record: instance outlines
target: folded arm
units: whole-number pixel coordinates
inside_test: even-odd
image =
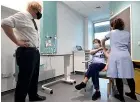
[[[104,48],[100,47],[100,48],[91,50],[90,51],[89,53],[92,55],[93,55]]]

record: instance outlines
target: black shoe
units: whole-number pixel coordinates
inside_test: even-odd
[[[46,100],[46,97],[45,96],[41,96],[37,95],[29,99],[29,101],[42,101]]]
[[[137,98],[135,94],[129,93],[126,92],[125,95],[135,100],[137,100]]]
[[[124,97],[119,95],[120,94],[115,94],[114,97],[122,102],[125,102]]]
[[[81,82],[81,83],[75,86],[75,87],[77,90],[81,90],[81,89],[86,87],[86,84],[83,82]]]
[[[101,97],[100,91],[97,91],[93,94],[92,99],[94,101],[95,101]]]

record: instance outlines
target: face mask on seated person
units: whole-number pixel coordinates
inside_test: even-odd
[[[97,49],[101,46],[97,43],[94,44],[94,49]]]

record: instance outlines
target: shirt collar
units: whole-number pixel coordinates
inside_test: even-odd
[[[27,16],[31,19],[33,19],[33,17],[27,10],[26,12]]]

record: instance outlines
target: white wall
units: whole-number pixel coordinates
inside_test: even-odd
[[[58,37],[57,42],[57,53],[61,54],[66,53],[71,53],[76,45],[80,45],[80,46],[84,47],[84,19],[83,17],[72,10],[67,6],[61,2],[57,2],[57,39]]]
[[[13,56],[14,52],[15,54],[16,45],[10,40],[9,39],[6,35],[5,33],[4,35],[4,32],[1,28],[1,74],[13,74],[15,71],[15,60]],[[11,78],[4,79],[2,78],[1,83],[2,87],[1,85],[1,91],[4,91],[12,89],[15,87],[14,78],[15,77],[9,77]],[[8,17],[8,16],[12,15],[17,12],[17,11],[7,8],[3,6],[1,6],[1,19]]]
[[[92,49],[93,47],[93,42],[92,44],[93,38],[93,33],[94,35],[93,29],[93,25],[92,21],[88,20],[88,49]]]
[[[84,21],[84,49],[87,50],[88,50],[88,18],[85,18]]]
[[[84,23],[84,32],[85,30],[84,39],[84,44],[85,50],[91,50],[92,48],[93,43],[92,45],[92,43],[94,35],[93,29],[94,30],[92,21],[87,18],[85,18]]]

